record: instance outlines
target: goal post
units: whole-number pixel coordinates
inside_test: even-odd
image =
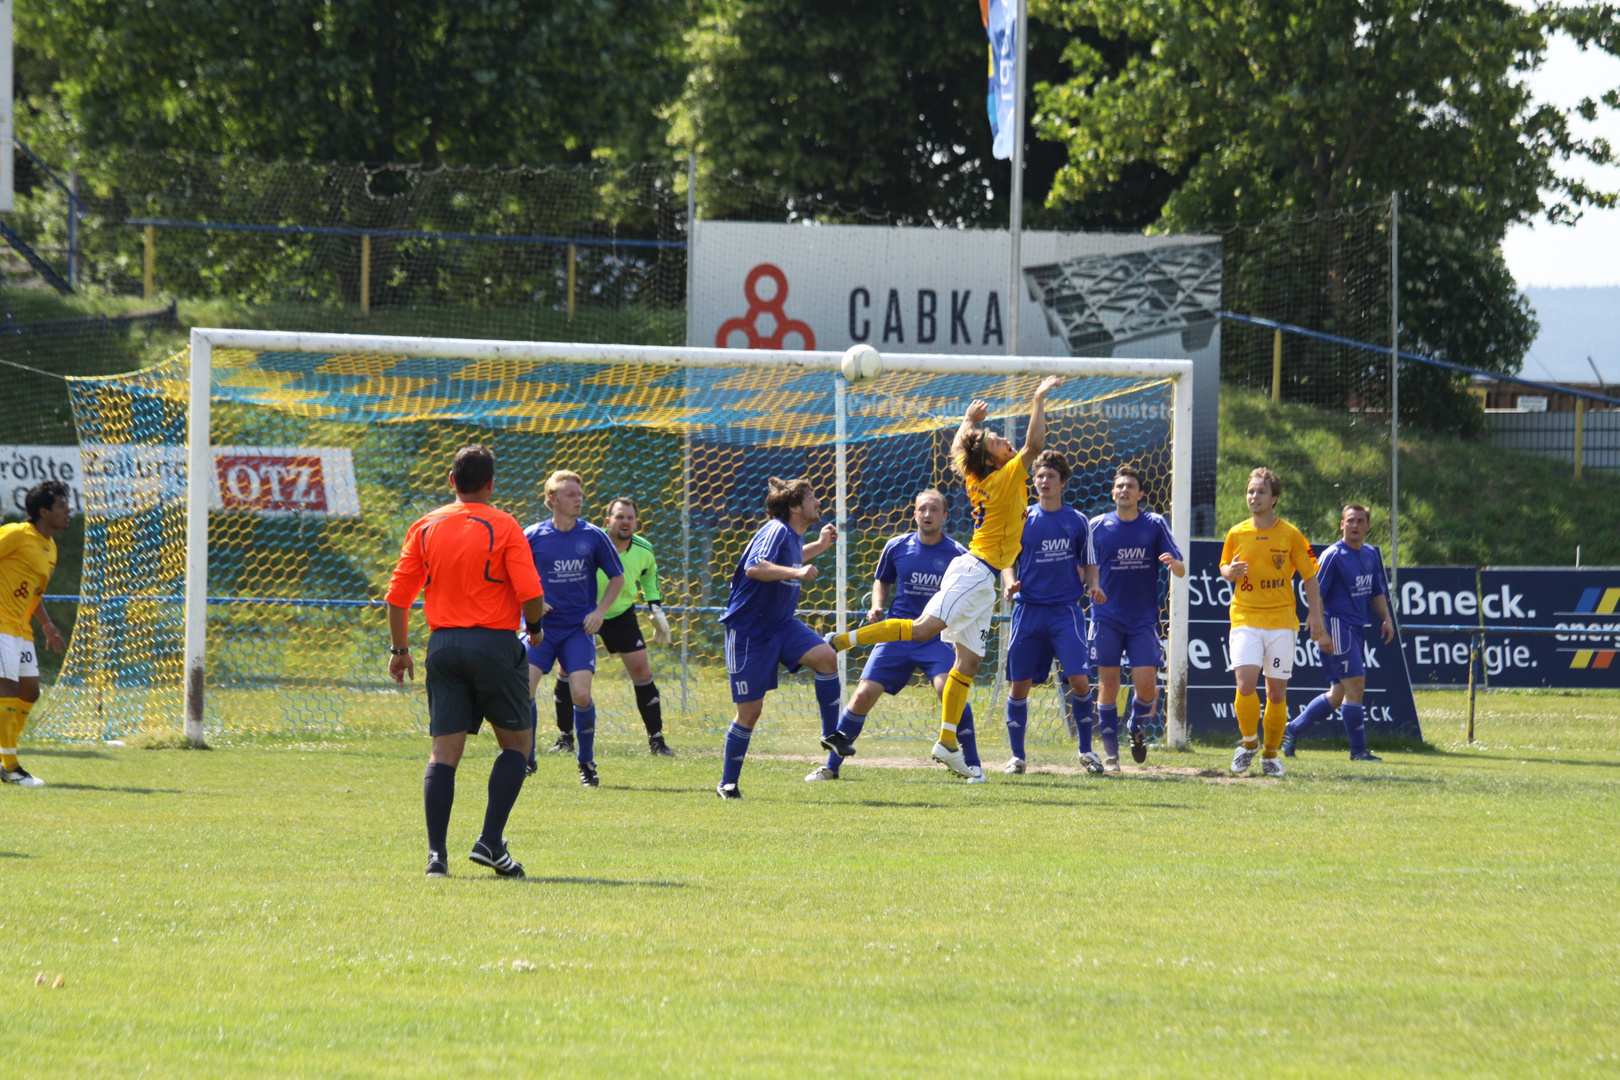
[[[1068,380],[1049,402],[1049,445],[1060,445],[1078,466],[1065,500],[1091,514],[1102,512],[1115,463],[1145,463],[1146,483],[1184,552],[1190,542],[1192,365],[1189,361],[887,354],[880,378],[851,386],[840,376],[839,353],[551,343],[195,328],[189,354],[144,377],[139,390],[184,413],[184,489],[151,487],[151,512],[171,515],[150,543],[170,552],[151,565],[183,564],[183,581],[128,584],[119,596],[105,572],[84,653],[68,660],[78,687],[90,686],[93,668],[140,635],[113,622],[178,601],[176,617],[140,615],[172,627],[178,672],[154,661],[152,684],[174,685],[187,737],[200,743],[211,722],[278,709],[294,723],[323,722],[322,678],[343,688],[352,710],[404,708],[380,697],[374,610],[405,523],[447,497],[443,477],[455,445],[479,437],[497,443],[497,498],[526,522],[545,513],[536,490],[547,471],[589,459],[588,519],[614,495],[659,488],[650,500],[666,600],[682,639],[657,655],[669,708],[713,726],[726,698],[713,633],[736,556],[762,515],[764,477],[801,469],[833,503],[836,571],[807,586],[800,612],[819,629],[846,628],[863,617],[862,600],[882,542],[910,527],[910,499],[921,486],[961,495],[948,470],[948,443],[971,396],[992,400],[991,423],[1023,416],[1036,379],[1057,374]],[[230,488],[229,471],[255,461],[314,461],[334,504],[319,515]],[[1169,577],[1164,741],[1176,749],[1186,745],[1188,582]],[[84,430],[141,410],[94,396],[131,397],[133,388],[89,379],[74,400],[83,442],[136,438]],[[963,538],[970,527],[965,500],[955,496],[946,531]],[[151,435],[142,453],[165,460],[173,436]],[[98,687],[93,711],[109,732],[130,720],[101,719],[104,699]],[[87,582],[94,562],[123,557],[111,549],[87,551]],[[276,633],[299,638],[296,649],[278,647]],[[281,669],[259,653],[288,652]],[[214,701],[228,681],[229,706]]]

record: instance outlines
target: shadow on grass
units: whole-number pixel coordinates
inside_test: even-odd
[[[537,876],[527,876],[519,880],[524,884],[575,885],[654,888],[692,888],[689,883],[673,881],[655,880],[626,880],[597,878],[593,877]],[[486,879],[495,883],[504,879],[498,877]]]
[[[1440,751],[1444,756],[1450,758],[1471,758],[1504,762],[1517,761],[1523,763],[1530,763],[1569,766],[1590,766],[1610,768],[1620,767],[1620,762],[1603,760],[1584,760],[1556,759],[1525,757],[1510,753],[1491,754],[1468,751]]]
[[[1328,781],[1339,781],[1378,784],[1382,783],[1401,784],[1443,785],[1447,782],[1438,778],[1384,774],[1380,775],[1372,775],[1360,773],[1337,774],[1324,772],[1315,774],[1313,779]]]
[[[27,756],[32,757],[77,759],[110,759],[113,755],[104,750],[47,748],[33,745],[27,745],[26,750]]]
[[[20,852],[0,851],[0,858],[32,858],[29,854]]]
[[[602,784],[600,790],[608,791],[623,791],[641,793],[677,794],[682,795],[705,792],[712,794],[713,788],[697,787],[674,788],[666,787],[645,787],[630,785],[616,785]]]
[[[48,788],[60,790],[89,791],[146,795],[153,795],[157,794],[172,795],[191,794],[181,789],[160,789],[126,786],[110,786],[87,784],[56,782],[48,783]]]

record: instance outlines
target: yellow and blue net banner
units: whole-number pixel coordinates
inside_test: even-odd
[[[579,363],[216,349],[213,353],[208,602],[208,725],[229,733],[424,732],[427,712],[419,684],[402,694],[388,678],[384,590],[405,530],[417,517],[452,498],[446,476],[455,450],[472,441],[490,446],[497,459],[495,501],[526,525],[546,518],[542,485],[552,470],[569,469],[584,477],[587,519],[600,523],[609,500],[627,494],[640,505],[640,533],[654,548],[677,640],[652,652],[671,730],[718,728],[730,719],[720,614],[737,558],[761,522],[767,478],[807,476],[832,520],[836,456],[835,375],[796,368],[689,368],[671,364]],[[188,356],[130,375],[73,382],[86,504],[83,598],[69,657],[40,717],[41,730],[65,737],[103,737],[177,723],[181,707]],[[949,533],[966,540],[969,508],[947,458],[951,439],[971,398],[989,400],[994,424],[1022,429],[1037,377],[894,373],[849,389],[847,401],[849,612],[865,612],[878,555],[887,539],[910,528],[914,494],[934,485],[950,500]],[[1165,380],[1074,378],[1049,399],[1049,446],[1067,453],[1075,469],[1067,501],[1091,515],[1106,510],[1115,465],[1136,464],[1153,507],[1169,510],[1172,386]],[[639,730],[630,684],[604,655],[598,687],[606,730]],[[924,732],[936,719],[932,691],[925,688],[885,703],[873,732]],[[801,596],[801,617],[820,630],[832,629],[839,607],[831,552]],[[808,678],[793,676],[773,698],[767,722],[812,725],[816,712]],[[1061,731],[1055,698],[1041,727]],[[412,640],[427,639],[418,614]],[[996,686],[994,658],[982,681]]]

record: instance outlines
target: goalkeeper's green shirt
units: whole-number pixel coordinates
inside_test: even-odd
[[[662,596],[658,584],[655,552],[650,543],[638,534],[632,536],[628,550],[619,553],[624,570],[625,584],[618,597],[603,618],[612,618],[631,608],[637,601],[638,593],[648,603],[662,603]],[[609,579],[604,573],[597,570],[598,602],[606,590]]]

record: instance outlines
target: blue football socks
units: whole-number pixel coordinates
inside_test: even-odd
[[[1346,701],[1342,707],[1342,718],[1352,755],[1368,752],[1365,725],[1365,710],[1363,705]]]
[[[964,755],[964,763],[970,767],[982,767],[976,741],[976,734],[971,706],[965,706],[957,731],[959,745]]]
[[[1116,704],[1099,704],[1097,708],[1098,720],[1095,733],[1101,738],[1106,756],[1118,757],[1119,737],[1118,708]]]
[[[1028,717],[1028,699],[1017,699],[1009,696],[1006,702],[1006,724],[1012,756],[1021,759],[1026,759],[1025,739]],[[957,730],[960,732],[960,723]]]
[[[1070,702],[1071,713],[1077,732],[1079,753],[1084,754],[1092,751],[1092,730],[1093,706],[1090,694],[1078,695],[1071,690],[1068,695]],[[1117,756],[1117,718],[1116,721],[1116,747],[1115,756]]]
[[[840,702],[842,691],[842,681],[835,671],[831,674],[816,674],[814,681],[816,697],[820,714],[822,736],[827,737],[833,734],[838,725],[840,717]]]
[[[1328,695],[1323,693],[1312,700],[1288,726],[1288,730],[1297,740],[1313,724],[1332,714],[1334,708]],[[1347,731],[1349,722],[1346,717]]]
[[[589,763],[594,761],[594,727],[596,716],[594,701],[587,706],[575,706],[575,734],[577,742],[577,760],[581,763]]]
[[[1146,723],[1154,714],[1156,706],[1156,698],[1149,700],[1133,697],[1130,714],[1129,727],[1132,734],[1142,730]]]
[[[852,743],[858,738],[864,726],[867,717],[856,714],[846,708],[841,715],[837,724],[836,730]],[[843,758],[834,753],[830,753],[826,766],[831,772],[838,773]]]
[[[738,782],[751,737],[752,731],[734,722],[729,726],[726,735],[721,785],[735,784]]]

